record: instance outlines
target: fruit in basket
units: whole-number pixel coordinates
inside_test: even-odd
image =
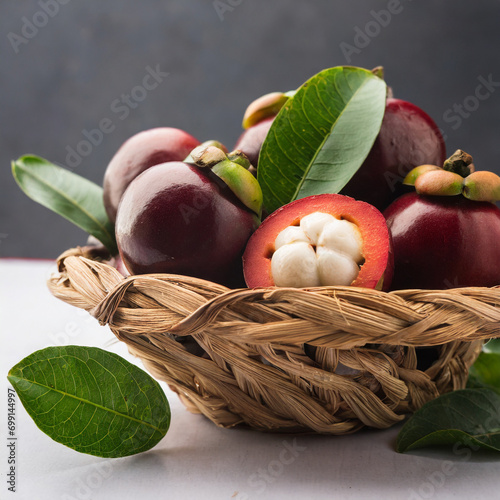
[[[100,187],[35,157],[24,157],[14,163],[13,172],[20,186],[36,200],[67,218],[93,235],[88,248],[69,249],[58,261],[58,273],[48,281],[53,295],[90,311],[103,324],[109,323],[120,339],[131,340],[133,336],[121,335],[129,330],[141,307],[149,307],[147,301],[143,304],[136,300],[133,288],[120,286],[134,283],[133,277],[123,282],[117,273],[93,260],[106,261],[127,275],[121,256],[132,256],[136,272],[175,272],[209,278],[232,286],[242,265],[239,259],[245,240],[257,225],[263,197],[245,157],[236,153],[229,154],[222,148],[215,151],[205,146],[196,149],[183,161],[175,161],[152,166],[131,181],[118,208],[117,231],[121,254],[117,256],[112,224],[107,219]],[[164,360],[165,350],[176,340],[177,346],[169,350],[173,357],[198,369],[200,362],[187,354],[203,357],[203,365],[218,364],[226,358],[229,364],[249,367],[250,379],[261,369],[276,375],[277,384],[287,390],[276,417],[285,423],[279,430],[289,431],[293,427],[333,433],[352,432],[363,426],[389,427],[430,398],[464,385],[468,369],[479,353],[479,342],[453,342],[461,345],[450,350],[448,344],[426,347],[420,345],[448,342],[445,337],[429,341],[435,329],[430,325],[427,331],[410,339],[417,352],[417,360],[404,337],[391,335],[391,345],[372,344],[374,336],[381,338],[369,323],[375,324],[377,310],[394,315],[396,330],[404,308],[391,308],[390,299],[386,307],[378,308],[371,303],[364,304],[369,290],[363,288],[358,295],[352,287],[327,291],[316,289],[304,294],[303,306],[317,301],[318,295],[327,293],[334,303],[340,300],[344,304],[326,323],[346,323],[346,309],[351,301],[353,310],[368,306],[358,322],[350,321],[327,338],[310,328],[299,338],[283,338],[282,346],[290,349],[262,349],[246,334],[241,349],[215,352],[197,335],[211,309],[198,308],[194,323],[184,303],[172,304],[173,324],[151,325],[148,333],[165,332],[163,347],[155,339],[146,358],[155,375],[159,375],[153,360]],[[268,217],[250,240],[245,252],[245,272],[248,284],[286,286],[349,285],[388,288],[392,270],[391,238],[384,217],[372,206],[341,195],[328,194],[311,196],[284,206]],[[460,246],[451,249],[451,257],[461,261],[461,268],[476,274],[492,275],[499,256],[490,252],[499,236],[498,215],[489,213],[497,208],[491,203],[500,196],[500,179],[487,172],[471,172],[470,165],[462,165],[464,170],[447,171],[434,165],[424,165],[411,172],[405,182],[416,186],[418,200],[440,199],[456,201],[453,217],[443,220],[439,229],[427,240],[430,245],[465,235],[461,243],[466,246],[473,242],[474,252],[459,254]],[[386,101],[385,84],[367,71],[348,67],[320,74],[313,83],[326,82],[322,77],[341,78],[347,74],[370,83],[360,94],[350,85],[331,85],[331,80],[315,94],[328,105],[321,110],[314,98],[308,108],[319,112],[301,123],[292,113],[289,122],[299,133],[293,141],[284,130],[276,129],[269,138],[276,138],[284,158],[282,177],[274,178],[273,190],[284,179],[289,180],[295,175],[285,169],[287,161],[294,162],[294,145],[311,143],[307,127],[316,128],[333,101],[347,103],[342,88],[363,96],[350,111],[351,119],[333,138],[333,154],[319,157],[318,164],[329,169],[335,163],[346,175],[337,186],[320,192],[337,192],[365,158],[379,132]],[[295,303],[284,309],[287,292],[273,294],[223,293],[225,289],[192,282],[192,289],[205,295],[210,288],[214,294],[222,293],[224,305],[231,305],[230,300],[240,301],[242,296],[269,310],[273,297],[276,314],[266,314],[270,333],[277,332],[276,324],[281,317],[300,315]],[[335,398],[304,397],[303,387],[283,384],[283,373],[293,381],[298,367],[309,369],[309,379],[321,393],[326,380],[336,382],[327,389],[335,392]],[[470,308],[466,299],[447,320],[452,321],[475,310],[478,325],[472,325],[458,340],[471,340],[469,333],[489,336],[493,331],[489,314],[481,324],[481,307]],[[215,378],[204,383],[182,373],[172,383],[182,394],[187,384],[192,382],[192,393],[208,392],[218,384],[216,371]],[[399,221],[403,226],[412,224],[421,211],[427,210],[425,231],[432,227],[434,217],[448,209],[444,202],[408,213]],[[239,410],[243,405],[229,402],[237,411],[212,419],[218,424],[226,426],[247,418]],[[200,398],[183,399],[189,409],[201,409],[208,417],[213,418],[213,403],[207,399],[206,409],[199,404]],[[150,406],[147,402],[159,397],[153,393],[153,398],[130,405],[138,410],[140,423],[148,422]],[[151,274],[149,281],[136,277],[135,285],[161,293],[158,278]],[[491,302],[492,291],[475,290],[465,293],[475,297],[477,304]],[[410,307],[429,312],[433,307],[439,311],[442,304],[419,303],[419,296]],[[190,279],[175,277],[164,288],[182,286],[191,288]],[[121,455],[144,451],[144,440],[140,439],[134,446],[123,450]],[[361,396],[338,397],[347,383]],[[310,412],[335,417],[335,422],[307,418]],[[389,376],[399,365],[404,372],[400,380],[391,381]],[[406,233],[410,244],[419,247],[419,234]],[[259,423],[253,418],[255,428],[271,427],[269,417]],[[112,408],[115,402],[124,403],[119,393],[117,398],[105,401],[104,407]],[[78,380],[80,367],[70,366],[70,375]],[[139,388],[144,392],[154,381],[145,378]],[[125,309],[116,311],[116,291],[126,293],[117,297]],[[43,362],[54,358],[54,353],[41,353]],[[251,330],[251,320],[267,321],[250,313],[248,326]],[[78,414],[65,424],[81,424]],[[409,206],[415,207],[419,202],[404,202],[402,212]],[[365,334],[367,339],[351,337],[356,331]],[[91,360],[102,359],[104,353],[93,353]],[[129,305],[132,324],[128,323],[125,310]],[[273,259],[277,255],[277,261],[277,273],[273,274]],[[330,124],[321,129],[325,136],[331,131]],[[232,326],[222,316],[220,327]],[[439,293],[445,302],[454,294]],[[247,404],[249,391],[240,391]],[[96,279],[105,287],[95,291]],[[398,333],[415,332],[410,326]],[[178,322],[179,310],[187,320]],[[269,397],[281,398],[279,389]],[[257,113],[252,124],[264,118]],[[256,391],[257,404],[261,403],[260,391]],[[130,372],[127,368],[120,377],[125,379]],[[51,403],[36,398],[37,405]],[[321,181],[321,176],[311,176],[314,182]],[[268,162],[261,160],[260,173]],[[88,438],[95,443],[95,431]],[[303,413],[306,417],[296,419],[297,413]],[[494,237],[484,237],[490,229]],[[113,380],[101,380],[105,384],[117,382]],[[448,253],[439,248],[434,254]],[[89,451],[102,454],[102,448]],[[28,359],[22,366],[33,366]],[[342,150],[334,148],[348,142]],[[284,147],[285,138],[292,147]],[[300,197],[297,190],[291,200]],[[241,311],[242,302],[234,302]],[[430,254],[427,259],[432,261],[436,255]],[[228,380],[228,386],[239,381]],[[106,441],[106,428],[101,440]],[[474,424],[482,428],[483,421]],[[116,432],[111,438],[121,438]],[[172,305],[163,300],[164,307]],[[311,148],[314,154],[321,149]],[[358,152],[358,157],[347,164]],[[304,104],[296,98],[295,104]],[[371,127],[362,126],[371,121]],[[418,370],[427,370],[425,376]],[[80,451],[89,452],[85,446]],[[240,362],[233,362],[239,356]]]
[[[286,93],[280,92],[272,92],[264,95],[256,99],[250,103],[245,111],[242,123],[243,130],[249,129],[255,125],[265,120],[265,119],[275,117],[289,98],[293,96],[294,90]]]
[[[257,169],[260,151],[263,143],[274,120],[274,116],[266,118],[247,129],[241,134],[236,143],[234,149],[242,151],[249,159],[252,165]]]
[[[195,147],[199,146],[200,142],[185,131],[170,127],[159,127],[142,131],[134,135],[124,142],[112,158],[106,169],[103,182],[103,196],[105,208],[111,222],[115,222],[118,205],[122,196],[130,182],[141,173],[152,166],[162,163],[173,161],[183,161]]]
[[[394,98],[387,98],[385,112],[380,131],[370,152],[362,165],[340,193],[366,201],[381,210],[385,209],[393,200],[401,194],[398,190],[401,181],[413,167],[423,164],[432,164],[441,165],[446,157],[445,144],[441,133],[432,118],[420,108],[410,102]]]
[[[322,194],[299,199],[280,208],[267,217],[249,240],[243,258],[244,277],[248,287],[282,286],[291,287],[309,287],[335,285],[348,285],[371,288],[386,289],[390,284],[392,273],[392,259],[390,235],[383,215],[373,206],[346,196],[335,194]]]
[[[416,191],[402,196],[393,202],[384,213],[392,234],[395,260],[392,289],[420,288],[425,289],[440,289],[470,286],[492,286],[500,284],[500,210],[493,202],[500,199],[500,177],[489,171],[474,171],[471,156],[459,150],[446,161],[443,168],[433,165],[420,166],[410,172],[405,180],[406,184],[415,186]]]
[[[401,181],[412,168],[425,163],[441,165],[445,161],[446,153],[444,140],[440,131],[431,117],[420,108],[410,102],[388,96],[384,116],[379,133],[368,155],[359,169],[341,191],[342,194],[367,202],[382,210],[401,194]],[[243,123],[249,126],[239,138],[235,148],[240,149],[249,157],[252,164],[257,168],[259,155],[263,143],[278,111],[293,93],[284,94],[274,93],[262,97],[251,103],[246,110]]]
[[[293,91],[287,93],[275,92],[263,95],[250,103],[245,111],[242,123],[244,131],[237,140],[234,149],[242,151],[248,158],[253,167],[257,168],[259,155],[262,145],[275,117],[281,108],[294,93]]]
[[[243,286],[241,257],[247,240],[259,224],[259,187],[255,178],[242,166],[229,160],[220,149],[210,148],[212,156],[197,154],[200,166],[181,162],[168,162],[149,168],[132,181],[123,196],[118,209],[116,223],[116,238],[121,257],[128,270],[133,274],[168,273],[192,276],[231,286]],[[213,150],[218,161],[214,161]],[[249,203],[254,209],[247,208]]]

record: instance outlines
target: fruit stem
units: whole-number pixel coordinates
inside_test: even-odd
[[[446,160],[443,165],[443,169],[457,174],[465,178],[466,177],[471,174],[474,170],[473,160],[472,156],[468,154],[462,150],[458,149],[457,151]]]
[[[219,148],[215,146],[211,146],[201,145],[196,148],[191,152],[191,156],[194,162],[198,167],[205,168],[211,168],[222,161],[227,160],[227,154]]]
[[[383,80],[384,80],[384,70],[383,66],[377,66],[371,70],[372,73],[377,76]]]
[[[201,147],[205,148],[209,146],[213,146],[218,148],[222,150],[225,154],[226,153],[228,152],[227,148],[220,142],[216,140],[208,140],[197,146],[197,148],[201,148]],[[183,161],[186,163],[194,163],[193,156],[192,158],[191,152]]]
[[[234,150],[227,155],[227,158],[231,161],[237,163],[243,167],[248,170],[252,166],[247,156],[240,150]]]
[[[384,70],[384,66],[377,66],[371,70],[371,73],[383,80],[385,80]],[[393,91],[391,87],[387,85],[386,97],[387,99],[395,97],[394,96]]]

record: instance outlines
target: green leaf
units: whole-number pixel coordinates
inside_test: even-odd
[[[481,352],[469,372],[469,379],[468,383],[471,385],[474,384],[477,386],[481,385],[489,387],[500,393],[500,353],[492,352]]]
[[[491,352],[500,353],[500,339],[493,339],[489,341],[484,345],[483,350],[486,352]]]
[[[170,409],[165,395],[158,383],[144,371],[115,354],[94,347],[62,346],[43,349],[28,356],[10,370],[8,377],[26,410],[39,428],[54,440],[80,452],[102,457],[121,457],[145,451],[156,445],[167,432],[170,422]]]
[[[108,218],[104,206],[102,188],[96,184],[74,173],[55,165],[44,159],[33,155],[26,155],[12,162],[12,170],[15,180],[28,197],[62,216],[99,240],[114,255],[118,253],[112,224]]]
[[[344,187],[362,164],[371,149],[380,129],[385,110],[386,94],[386,83],[366,69],[351,67],[335,67],[322,71],[304,83],[286,103],[275,118],[262,147],[259,158],[258,177],[264,196],[264,206],[269,213],[294,200],[316,194],[337,193]]]
[[[452,446],[454,450],[460,445],[469,447],[474,450],[483,448],[500,452],[500,395],[494,391],[486,388],[457,390],[440,396],[424,405],[408,420],[399,433],[396,445],[396,451],[405,452],[414,449],[442,445]]]

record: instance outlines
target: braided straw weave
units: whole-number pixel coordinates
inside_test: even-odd
[[[406,290],[388,293],[351,287],[321,287],[307,290],[282,288],[232,290],[211,282],[184,276],[160,274],[124,277],[111,265],[93,258],[90,248],[70,249],[58,258],[59,271],[49,279],[48,285],[53,295],[74,306],[85,309],[103,324],[107,324],[118,339],[126,343],[131,353],[139,357],[148,371],[158,379],[166,382],[190,411],[203,414],[219,426],[228,427],[243,424],[261,430],[294,432],[305,431],[333,434],[351,433],[364,426],[387,428],[439,394],[464,387],[469,369],[481,350],[484,340],[499,336],[500,314],[500,288],[467,288],[444,290]],[[426,366],[421,367],[422,359],[430,356]]]

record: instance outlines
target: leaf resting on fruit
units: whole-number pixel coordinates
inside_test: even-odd
[[[259,156],[258,179],[263,192],[264,206],[268,213],[294,200],[315,194],[338,193],[347,183],[360,167],[371,149],[380,129],[385,109],[387,87],[384,81],[368,70],[351,67],[336,67],[322,71],[304,83],[284,105],[275,119],[266,137]]]

